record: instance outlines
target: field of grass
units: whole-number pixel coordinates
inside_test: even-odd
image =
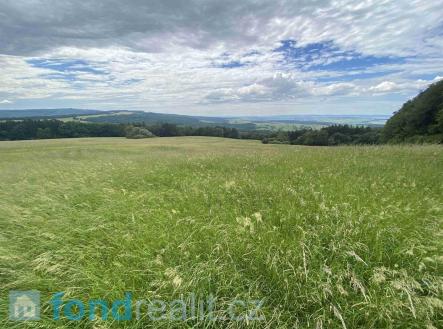
[[[0,328],[11,328],[349,328],[443,328],[443,150],[441,146],[321,147],[301,147],[285,145],[263,145],[256,141],[182,137],[133,140],[115,138],[0,142]],[[191,303],[191,295],[215,298],[214,319],[206,315],[181,321],[166,319],[155,321],[145,314],[141,318],[117,322],[114,318],[72,321],[63,316],[55,322],[50,298],[54,292],[65,292],[64,300],[123,299],[125,292],[131,292],[134,299],[171,301],[180,298]],[[33,290],[41,291],[41,321],[13,322],[8,320],[8,294],[10,290]],[[263,300],[259,320],[232,319],[227,316],[232,300]],[[235,315],[249,315],[252,309],[236,305]]]

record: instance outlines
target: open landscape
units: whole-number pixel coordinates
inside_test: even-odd
[[[443,329],[443,7],[441,1],[411,0],[81,0],[1,0],[0,13],[0,329]]]
[[[179,125],[190,125],[194,127],[219,126],[223,126],[247,131],[256,130],[266,131],[293,130],[307,128],[317,129],[337,124],[344,124],[365,126],[372,127],[382,127],[390,116],[384,115],[301,115],[283,116],[225,117],[192,116],[188,115],[166,114],[149,112],[124,110],[122,111],[100,111],[77,109],[44,109],[22,110],[6,110],[0,111],[0,121],[31,119],[47,119],[60,120],[64,122],[91,123],[139,124],[152,125],[164,123]]]
[[[264,145],[259,142],[206,137],[181,137],[134,140],[119,138],[101,138],[0,142],[0,259],[1,297],[11,290],[38,289],[42,295],[41,321],[12,322],[2,316],[0,326],[7,328],[295,328],[441,328],[443,324],[442,234],[443,198],[443,149],[439,146],[370,146],[314,147],[282,145]],[[122,298],[131,291],[134,299],[170,301],[180,297],[189,305],[191,296],[216,296],[214,312],[220,319],[186,317],[185,321],[160,320],[155,322],[145,314],[129,321],[89,320],[87,316],[78,321],[54,320],[49,296],[62,290],[67,298],[83,300],[102,299],[109,301]],[[259,320],[223,321],[229,301],[234,298],[262,301]],[[235,312],[246,316],[249,309],[240,308]],[[2,303],[0,313],[7,313],[6,304]]]

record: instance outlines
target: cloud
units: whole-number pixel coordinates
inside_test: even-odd
[[[431,84],[441,80],[443,77],[437,76],[431,80],[423,80],[421,79],[413,81],[405,81],[401,82],[385,81],[379,83],[379,84],[369,87],[368,91],[375,93],[403,92],[414,91],[421,90],[427,88]]]
[[[387,92],[391,91],[400,90],[401,88],[402,87],[398,84],[394,82],[388,81],[384,81],[374,86],[370,87],[369,90],[375,92]]]
[[[13,102],[6,99],[5,99],[1,101],[0,100],[0,104],[12,104]]]
[[[255,83],[237,88],[221,89],[211,92],[204,97],[204,102],[242,102],[279,101],[298,100],[313,97],[319,97],[345,95],[350,95],[358,90],[357,86],[352,83],[342,83],[320,84],[313,81],[308,81],[297,79],[297,77],[291,74],[278,73],[272,77],[259,81]]]
[[[354,83],[334,83],[326,85],[318,86],[313,90],[314,94],[318,96],[332,96],[347,95],[351,95],[356,93],[360,90],[359,89]]]
[[[436,1],[408,0],[385,0],[381,3],[374,0],[359,1],[301,0],[286,1],[282,0],[226,0],[221,2],[217,0],[191,0],[187,1],[173,0],[85,0],[80,2],[67,0],[3,0],[0,6],[0,51],[5,54],[33,54],[64,46],[72,46],[81,48],[119,46],[141,51],[156,52],[173,49],[180,46],[186,46],[197,49],[212,49],[222,46],[246,48],[275,45],[279,40],[296,40],[302,44],[307,44],[332,40],[342,48],[353,49],[366,54],[394,54],[441,53],[442,47],[440,26],[442,14],[441,4]]]
[[[267,111],[278,110],[283,102],[297,112],[300,102],[313,104],[312,109],[323,107],[325,98],[344,103],[356,102],[367,96],[374,102],[380,100],[380,108],[389,111],[432,81],[436,75],[443,75],[443,39],[442,34],[443,10],[437,1],[407,0],[365,0],[357,2],[349,0],[336,1],[328,0],[225,0],[149,0],[85,0],[80,2],[68,0],[3,0],[0,8],[0,99],[17,99],[16,105],[25,100],[39,104],[68,103],[73,106],[103,109],[135,109],[193,113],[198,110],[214,115],[238,106],[266,106]]]

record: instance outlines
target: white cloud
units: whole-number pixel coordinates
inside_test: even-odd
[[[348,95],[358,93],[359,88],[353,83],[334,83],[327,85],[319,86],[314,90],[314,94],[318,96],[327,96]]]
[[[366,54],[392,54],[396,55],[441,54],[443,44],[441,35],[442,11],[441,1],[405,0],[343,0],[339,1],[325,0],[289,0],[226,0],[222,2],[218,0],[190,0],[185,2],[177,0],[84,0],[80,3],[67,0],[51,0],[29,1],[5,0],[0,5],[0,11],[3,15],[0,21],[0,52],[20,55],[40,52],[64,46],[74,46],[80,48],[119,46],[146,52],[170,52],[183,45],[196,49],[212,49],[229,45],[233,49],[247,49],[264,46],[271,47],[281,40],[292,39],[304,44],[332,40],[343,48],[353,49]]]
[[[397,105],[433,81],[432,77],[443,72],[443,44],[441,34],[443,10],[438,1],[406,0],[319,1],[303,0],[229,0],[223,1],[207,0],[203,6],[200,1],[158,0],[147,1],[137,0],[87,0],[77,3],[66,0],[16,1],[4,0],[0,5],[0,98],[34,101],[69,100],[80,106],[104,109],[135,109],[189,112],[201,107],[211,114],[218,114],[236,104],[256,106],[259,102],[272,111],[273,103],[277,112],[281,103],[292,105],[295,112],[301,101],[315,103],[314,109],[322,106],[324,98],[353,102],[368,95],[383,98],[385,109],[390,111],[393,103],[385,104],[390,96]],[[358,56],[370,59],[374,56],[410,56],[398,61],[358,68],[335,66],[334,70],[323,69],[322,65],[351,60]],[[275,51],[283,40],[295,40],[298,46],[331,43],[335,48],[308,53],[297,52],[288,60],[282,52]],[[53,70],[57,66],[36,67],[27,63],[31,59],[49,60],[62,66],[63,61],[82,61],[72,65],[69,71]],[[91,67],[102,74],[90,72]]]
[[[387,81],[380,82],[379,84],[369,87],[368,91],[375,93],[380,93],[401,92],[418,91],[427,88],[431,84],[437,82],[443,78],[438,76],[431,80],[423,80],[421,79],[417,80],[403,81],[399,82]]]
[[[387,92],[391,91],[400,90],[401,88],[402,87],[398,84],[394,82],[390,81],[384,81],[374,86],[370,87],[369,90],[375,92]]]
[[[5,99],[1,101],[0,100],[0,104],[12,104],[13,102],[6,99]]]
[[[270,78],[267,78],[258,82],[238,88],[221,89],[208,93],[205,97],[206,102],[216,101],[217,102],[238,102],[279,101],[297,100],[315,97],[346,95],[351,95],[357,92],[358,88],[354,83],[340,83],[320,84],[313,81],[307,81],[299,79],[292,74],[279,73]]]

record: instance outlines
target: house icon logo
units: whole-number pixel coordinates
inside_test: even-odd
[[[9,319],[13,321],[38,320],[40,319],[40,291],[10,291],[9,296]]]

